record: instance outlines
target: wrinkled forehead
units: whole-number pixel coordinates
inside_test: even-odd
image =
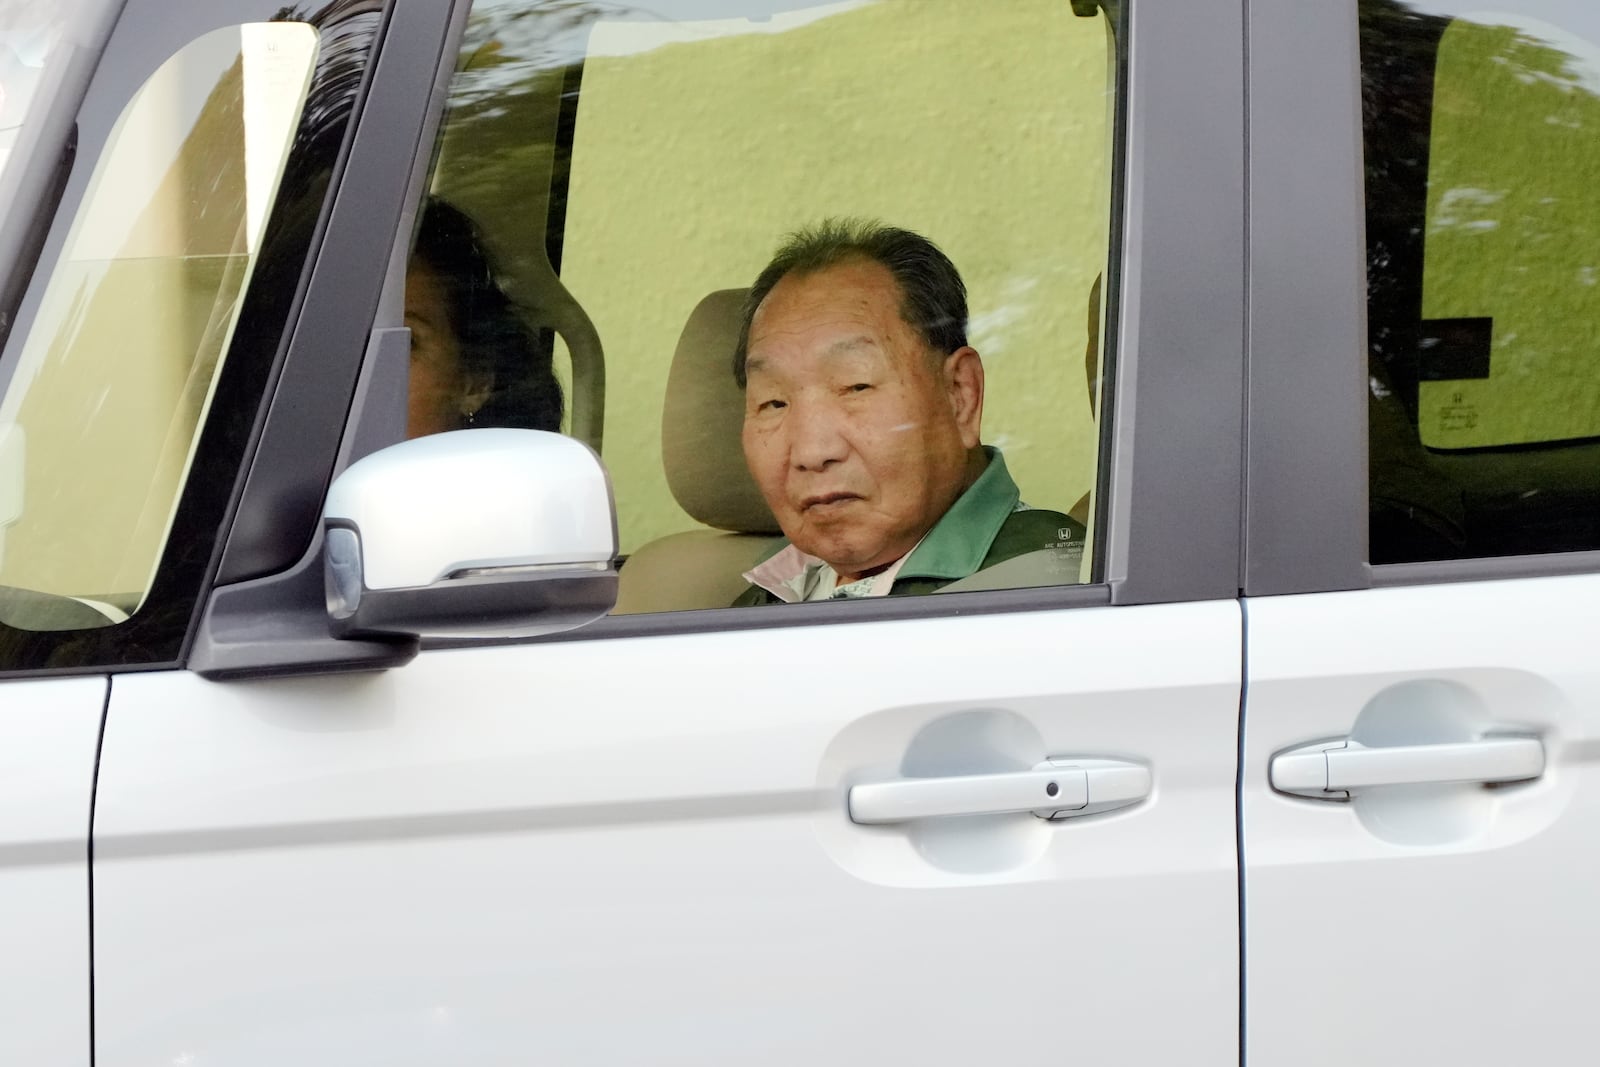
[[[843,369],[884,363],[896,359],[896,352],[869,334],[845,334],[833,340],[824,340],[815,345],[807,344],[804,336],[797,335],[791,339],[776,336],[772,343],[762,348],[752,348],[746,367],[747,376],[825,374],[834,369]]]
[[[785,275],[765,298],[751,319],[746,370],[751,374],[800,360],[822,363],[843,360],[878,359],[896,360],[926,355],[927,346],[917,331],[903,318],[901,289],[889,270],[872,260],[852,260],[815,271]]]

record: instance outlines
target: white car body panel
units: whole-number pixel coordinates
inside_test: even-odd
[[[354,676],[213,684],[184,672],[119,675],[113,686],[95,823],[97,1067],[168,1064],[386,1063],[786,1064],[1031,1062],[1061,1047],[1083,1062],[1238,1064],[1238,941],[1234,796],[1240,657],[1239,605],[1219,602],[536,644],[426,653],[400,671]],[[843,798],[850,783],[901,774],[1019,769],[1051,754],[1140,760],[1153,770],[1152,799],[1121,812],[1049,823],[1024,814],[870,828],[849,822]]]
[[[1245,865],[1247,1044],[1253,1062],[1316,1065],[1447,1063],[1457,1065],[1576,1062],[1593,1039],[1590,1019],[1600,927],[1594,920],[1600,869],[1594,834],[1600,815],[1595,763],[1600,756],[1600,662],[1595,643],[1600,576],[1576,576],[1254,599],[1247,602],[1248,667],[1242,810]],[[1376,698],[1375,720],[1412,717],[1419,733],[1464,731],[1538,735],[1545,748],[1545,772],[1534,782],[1496,787],[1390,787],[1361,794],[1370,806],[1289,797],[1271,791],[1266,775],[1272,754],[1308,741],[1346,736]]]
[[[96,755],[108,681],[103,676],[8,682],[0,706],[0,1064],[42,1064],[86,1067],[91,1061],[89,1004],[90,988],[89,833]]]

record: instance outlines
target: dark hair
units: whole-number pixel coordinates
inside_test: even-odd
[[[751,287],[744,306],[733,368],[736,381],[744,388],[749,332],[755,313],[774,287],[787,275],[813,273],[853,259],[866,259],[880,264],[891,272],[901,292],[900,316],[919,333],[933,351],[943,357],[966,345],[967,311],[966,287],[952,262],[933,242],[914,232],[869,220],[830,218],[790,234]]]
[[[537,337],[495,278],[494,266],[475,225],[467,215],[443,199],[430,197],[423,210],[413,255],[433,271],[442,288],[450,326],[459,345],[463,371],[492,380],[491,394],[472,419],[473,427],[512,427],[555,431],[559,429],[564,401],[552,368],[552,345],[544,338]]]

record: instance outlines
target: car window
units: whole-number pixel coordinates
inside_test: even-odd
[[[0,345],[9,332],[20,293],[43,236],[42,219],[54,205],[74,156],[76,137],[73,120],[93,70],[92,60],[102,47],[118,5],[112,0],[0,0]]]
[[[1369,295],[1371,560],[1386,563],[1600,549],[1600,217],[1600,11],[1576,0],[1535,0],[1485,6],[1441,0],[1363,0],[1361,8]]]
[[[98,163],[30,329],[22,336],[0,412],[1,585],[61,597],[92,606],[109,626],[139,609],[148,591],[264,234],[266,218],[299,118],[317,49],[317,33],[304,23],[253,24],[215,31],[191,43],[160,68],[129,103]],[[49,601],[16,601],[5,617],[14,627],[51,628]]]
[[[0,189],[8,182],[19,142],[49,110],[54,96],[60,92],[73,46],[86,42],[77,39],[86,25],[110,4],[62,3],[51,0],[0,0]]]
[[[1103,14],[1052,0],[1014,0],[982,9],[954,2],[881,2],[685,4],[666,17],[654,7],[475,0],[450,93],[408,277],[413,433],[482,425],[556,426],[599,449],[613,480],[624,563],[620,612],[726,605],[749,584],[739,576],[781,546],[787,522],[741,441],[749,397],[733,371],[747,294],[786,236],[834,219],[881,223],[928,239],[948,257],[967,287],[967,343],[983,366],[982,444],[996,449],[1023,505],[1038,511],[1037,549],[1055,554],[1049,569],[990,574],[989,587],[1089,581],[1094,553],[1084,551],[1100,466],[1101,335],[1108,285],[1116,69],[1114,29]],[[474,356],[469,319],[498,321],[500,364]],[[441,321],[460,352],[440,360]],[[919,419],[882,417],[905,437]]]
[[[292,318],[382,13],[366,0],[336,0],[310,10],[244,0],[223,12],[209,0],[126,0],[75,117],[78,150],[0,356],[0,672],[177,663],[215,559],[240,470]]]

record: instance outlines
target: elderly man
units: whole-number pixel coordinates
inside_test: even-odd
[[[792,236],[757,279],[748,298],[734,372],[746,395],[742,445],[752,475],[788,541],[743,577],[752,583],[736,605],[926,593],[1018,555],[1046,548],[1082,548],[1083,525],[1060,513],[1025,506],[998,450],[980,444],[985,375],[980,355],[966,343],[966,288],[953,264],[931,241],[903,229],[851,221],[830,221]]]

